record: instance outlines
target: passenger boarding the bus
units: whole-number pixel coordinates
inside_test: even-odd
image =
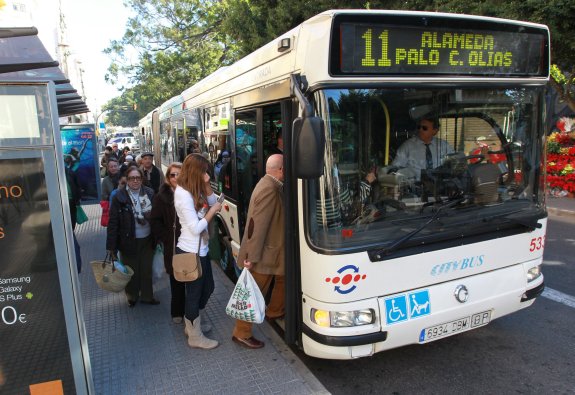
[[[273,135],[275,136],[276,146],[271,147],[269,150],[268,155],[279,154],[283,154],[284,147],[283,146],[283,138],[281,129],[278,130],[275,126],[271,129],[273,129]]]
[[[220,171],[222,167],[223,167],[225,163],[229,162],[230,158],[230,155],[228,151],[222,151],[218,156],[218,157],[214,166],[214,169],[216,177],[219,177]]]
[[[363,179],[359,179],[358,175],[351,176],[341,173],[338,164],[337,153],[333,152],[333,161],[330,163],[326,163],[326,168],[331,169],[320,183],[320,188],[325,190],[323,197],[316,202],[317,223],[319,227],[328,228],[333,228],[351,225],[356,222],[357,218],[361,215],[370,197],[373,185],[377,179],[375,168],[370,169]]]
[[[440,124],[438,118],[428,117],[420,119],[417,125],[417,134],[405,142],[400,146],[388,172],[396,172],[402,169],[407,169],[411,177],[420,180],[422,170],[431,170],[441,165],[448,154],[454,153],[453,149],[445,140],[435,137],[439,130]]]

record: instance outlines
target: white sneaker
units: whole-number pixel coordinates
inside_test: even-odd
[[[181,317],[175,316],[177,317],[172,317],[172,322],[176,324],[181,324],[183,322],[183,318]]]

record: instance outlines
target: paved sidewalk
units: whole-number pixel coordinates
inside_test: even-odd
[[[172,323],[170,315],[170,296],[169,281],[167,274],[154,285],[155,297],[161,301],[160,305],[152,306],[139,303],[133,308],[129,308],[124,295],[102,291],[96,284],[90,266],[90,261],[105,258],[105,229],[99,225],[100,205],[94,204],[83,206],[90,220],[75,229],[81,248],[83,266],[80,278],[83,307],[95,389],[97,394],[278,394],[324,394],[328,392],[267,323],[253,327],[255,336],[265,341],[267,346],[258,350],[248,350],[232,342],[231,337],[234,321],[223,311],[234,286],[215,265],[214,267],[215,289],[206,309],[213,328],[208,336],[221,342],[215,350],[199,350],[188,347],[184,331],[184,325]]]
[[[575,198],[561,197],[560,198],[548,196],[546,199],[547,208],[549,215],[564,216],[575,216]]]

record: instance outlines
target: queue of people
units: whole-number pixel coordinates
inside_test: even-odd
[[[102,182],[103,199],[110,200],[109,222],[107,228],[106,249],[135,271],[125,290],[128,307],[134,307],[138,303],[156,305],[160,303],[153,295],[152,263],[156,244],[162,244],[165,271],[169,274],[171,295],[170,308],[171,319],[174,324],[183,324],[188,345],[193,348],[210,349],[217,347],[219,342],[204,335],[211,330],[206,318],[205,309],[215,287],[209,252],[209,236],[208,227],[222,207],[212,189],[210,180],[214,173],[209,161],[200,153],[190,153],[182,163],[174,162],[169,165],[165,174],[158,175],[159,171],[152,163],[153,154],[144,152],[142,164],[139,168],[129,155],[125,155],[125,163],[121,165],[114,155],[106,156],[106,175]],[[283,178],[283,155],[274,154],[268,160],[265,175],[254,190],[248,216],[248,224],[240,253],[241,261],[240,266],[252,271],[258,285],[265,294],[274,280],[271,303],[268,307],[268,319],[283,318],[284,269],[283,242],[283,204],[281,199]],[[198,254],[200,258],[202,274],[197,280],[183,283],[175,279],[172,266],[172,256],[190,252]],[[233,341],[247,348],[259,348],[264,346],[263,342],[253,337],[250,324],[238,322],[231,337]],[[230,155],[227,151],[222,154],[222,164],[227,164]]]

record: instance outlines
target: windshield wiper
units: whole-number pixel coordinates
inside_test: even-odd
[[[392,245],[388,247],[374,251],[369,251],[370,258],[380,260],[385,256],[389,255],[400,247],[414,236],[424,229],[430,224],[438,219],[440,214],[446,209],[457,205],[461,203],[467,199],[467,197],[461,197],[454,200],[445,202],[440,206],[438,207],[436,212],[424,223],[417,228],[412,231],[404,236],[394,241]]]
[[[509,218],[508,216],[524,211],[524,209],[519,210],[515,210],[511,212],[507,212],[496,215],[492,215],[488,217],[482,219],[482,222],[489,223],[496,219],[504,219],[514,224],[520,225],[526,227],[530,231],[541,228],[543,226],[538,221],[540,218],[533,216],[527,218],[521,217],[515,217]]]

